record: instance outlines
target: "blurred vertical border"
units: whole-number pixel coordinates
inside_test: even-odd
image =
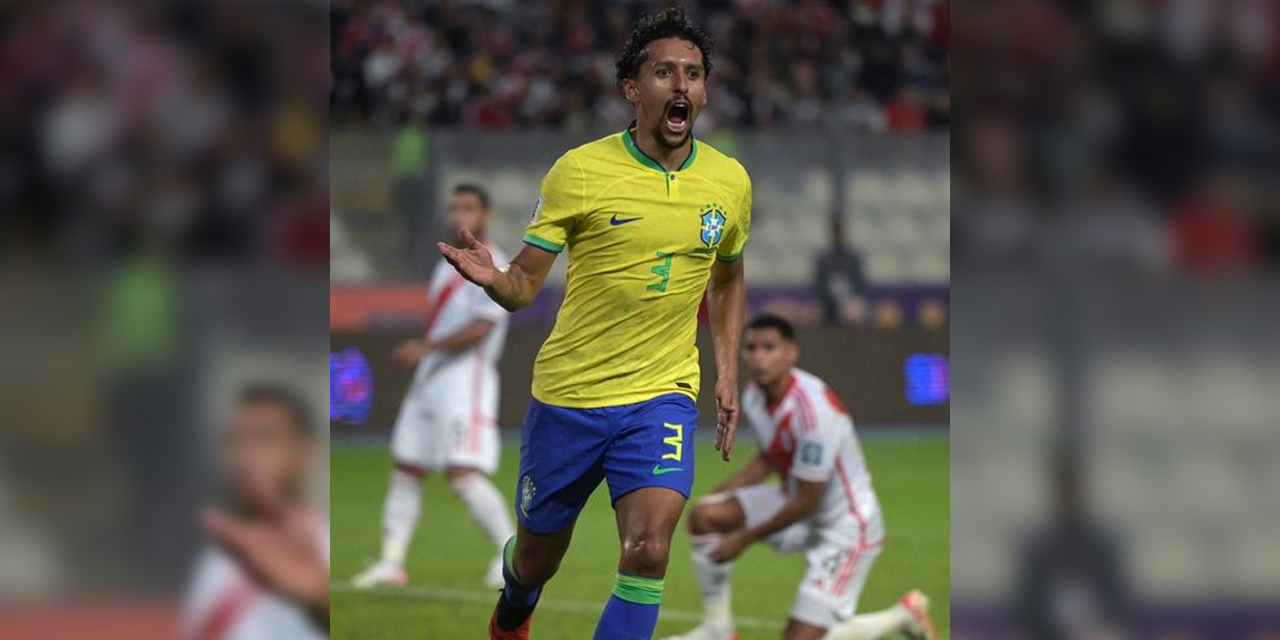
[[[953,631],[959,636],[1010,638],[1273,638],[1280,634],[1280,522],[1274,492],[1279,485],[1280,347],[1276,269],[1280,264],[1278,93],[1280,5],[1249,0],[969,0],[954,2],[955,93],[962,115],[952,131],[957,155],[953,229],[955,375],[952,476]]]
[[[327,400],[320,360],[327,344],[328,176],[327,148],[328,6],[318,1],[75,1],[13,2],[0,5],[0,459],[0,638],[175,639],[179,595],[200,537],[195,515],[212,493],[217,462],[213,457],[221,404],[240,379],[270,371],[305,389],[319,411]],[[316,488],[327,489],[327,469],[317,473]]]

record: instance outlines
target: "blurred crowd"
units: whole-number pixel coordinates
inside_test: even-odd
[[[0,14],[0,196],[0,255],[34,253],[62,263],[94,264],[143,249],[172,256],[225,258],[278,257],[289,263],[319,264],[325,254],[327,181],[324,147],[324,14],[315,3],[199,2],[160,3],[114,0],[9,4]]]
[[[1245,272],[1280,262],[1280,193],[1273,178],[1279,166],[1280,49],[1276,47],[1277,3],[1255,0],[1121,0],[1075,3],[1046,0],[971,0],[957,13],[958,95],[974,112],[955,133],[960,163],[957,205],[953,217],[955,256],[961,263],[974,259],[1067,258],[1065,262],[1153,272]]]
[[[615,89],[615,61],[637,17],[665,4],[651,1],[602,2],[485,0],[335,0],[331,4],[331,119],[335,126],[350,122],[389,126],[406,122],[491,129],[531,126],[581,130],[616,127],[631,118],[631,110]],[[694,23],[709,33],[715,45],[707,111],[700,118],[705,131],[718,127],[829,126],[860,130],[906,132],[950,126],[949,69],[950,3],[942,0],[707,0],[682,3]]]

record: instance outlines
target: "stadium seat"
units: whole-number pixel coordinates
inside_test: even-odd
[[[914,171],[903,171],[893,178],[893,198],[895,202],[913,209],[921,209],[936,203],[934,184],[929,181],[924,174]]]

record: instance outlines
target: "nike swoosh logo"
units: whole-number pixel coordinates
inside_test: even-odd
[[[681,471],[684,469],[682,468],[663,468],[655,464],[652,470],[652,475],[660,475],[672,472]]]
[[[641,219],[641,217],[625,218],[622,219],[618,218],[618,214],[614,213],[610,220],[610,224],[613,226],[617,226],[631,222]]]

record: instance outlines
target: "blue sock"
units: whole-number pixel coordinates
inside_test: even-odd
[[[650,640],[656,625],[664,584],[664,580],[632,575],[619,572],[616,579],[612,595],[605,607],[594,635],[594,640]]]
[[[515,543],[515,537],[511,537],[505,544],[503,554],[504,558],[503,567],[503,574],[505,582],[503,596],[507,603],[518,609],[525,610],[532,610],[536,604],[541,592],[541,588],[527,588],[521,584],[514,569],[513,558]]]

